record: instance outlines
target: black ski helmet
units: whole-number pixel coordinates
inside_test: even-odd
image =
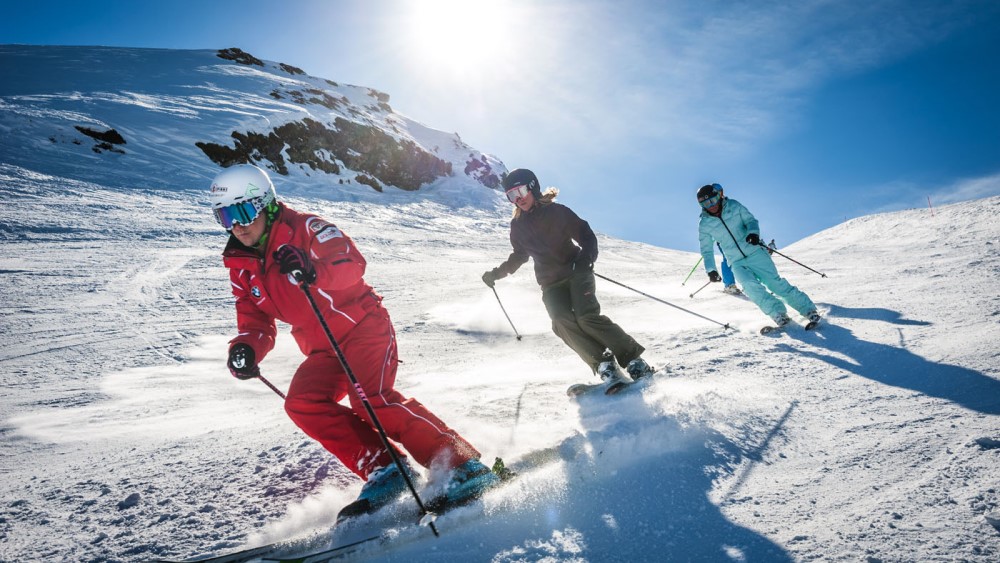
[[[699,202],[712,197],[716,195],[722,193],[722,187],[719,183],[714,183],[709,185],[705,185],[700,188],[697,193],[697,199]]]
[[[503,179],[502,185],[505,192],[515,187],[523,185],[528,186],[536,201],[541,198],[540,184],[537,178],[533,172],[527,169],[519,169],[511,170]]]

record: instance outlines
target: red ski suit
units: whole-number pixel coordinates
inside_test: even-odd
[[[250,344],[259,362],[273,349],[276,333],[275,319],[291,325],[292,334],[306,358],[293,376],[285,403],[285,411],[300,429],[316,440],[364,480],[375,469],[393,463],[329,341],[303,291],[290,276],[282,274],[271,256],[284,243],[307,250],[318,275],[310,290],[326,322],[388,436],[404,447],[418,463],[426,467],[438,460],[452,468],[480,455],[472,446],[415,399],[408,399],[393,389],[398,363],[395,334],[388,312],[381,305],[382,298],[362,279],[367,263],[350,238],[332,224],[316,216],[299,213],[280,203],[281,210],[268,232],[263,256],[231,236],[222,257],[230,272],[233,293],[236,298],[238,334],[229,344]],[[338,404],[347,395],[351,406]]]

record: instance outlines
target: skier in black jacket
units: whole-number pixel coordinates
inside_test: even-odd
[[[606,392],[614,393],[628,382],[618,365],[623,366],[634,381],[654,372],[641,356],[645,349],[620,327],[602,314],[596,297],[593,267],[598,255],[597,239],[589,225],[566,206],[553,202],[559,190],[549,187],[543,195],[535,174],[528,169],[515,169],[502,180],[507,197],[515,206],[510,235],[513,251],[505,262],[483,274],[482,280],[492,289],[496,281],[517,271],[529,258],[533,258],[536,279],[542,290],[542,299],[552,323],[552,330],[571,348],[607,383]]]

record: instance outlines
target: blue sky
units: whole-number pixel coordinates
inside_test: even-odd
[[[376,88],[390,94],[392,108],[437,129],[456,132],[470,145],[501,158],[508,166],[532,168],[545,186],[559,186],[561,199],[601,232],[668,248],[695,249],[698,206],[693,195],[703,183],[718,182],[760,218],[763,236],[785,245],[858,215],[1000,194],[1000,33],[1000,3],[993,1],[936,2],[897,0],[767,2],[579,0],[477,2],[473,0],[175,1],[158,3],[112,0],[93,2],[4,2],[0,43],[91,45],[193,49],[239,47],[260,58],[291,64],[327,79]]]

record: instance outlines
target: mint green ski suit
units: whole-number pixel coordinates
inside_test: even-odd
[[[699,231],[700,249],[707,272],[717,271],[714,253],[714,242],[719,244],[745,294],[766,314],[776,321],[787,312],[786,303],[804,316],[816,310],[814,303],[807,295],[780,276],[768,252],[764,247],[746,243],[746,236],[752,233],[759,235],[759,224],[747,208],[734,199],[724,197],[721,201],[721,211],[717,217],[703,209],[700,216]]]

